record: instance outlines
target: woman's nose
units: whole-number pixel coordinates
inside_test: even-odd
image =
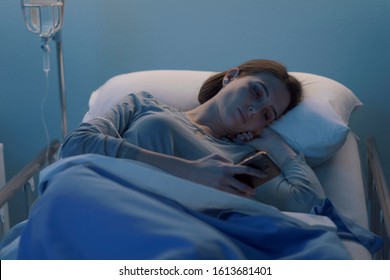
[[[255,115],[260,112],[262,111],[265,106],[265,104],[261,103],[252,103],[248,108],[248,112],[249,116],[251,116]]]
[[[248,107],[248,113],[249,117],[252,117],[260,113],[261,116],[263,116],[264,120],[268,122],[273,121],[274,117],[270,106],[267,106],[267,104],[255,105],[252,104],[252,105]]]
[[[249,106],[248,108],[248,112],[250,116],[251,116],[255,115],[257,111],[255,107],[253,106]]]

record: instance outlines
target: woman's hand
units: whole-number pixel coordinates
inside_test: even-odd
[[[267,152],[274,161],[281,167],[283,163],[287,157],[297,155],[286,142],[275,132],[269,128],[265,128],[262,132],[261,136],[253,139],[253,140],[247,142],[247,144],[253,147],[258,150],[263,150]]]
[[[251,132],[241,132],[243,133],[239,133],[232,137],[230,137],[230,140],[237,143],[244,143],[253,140],[255,137],[253,133]]]
[[[245,174],[263,178],[267,176],[264,172],[247,166],[235,165],[230,161],[216,154],[213,154],[197,160],[188,160],[151,151],[142,149],[139,149],[136,160],[142,161],[165,171],[176,176],[217,189],[243,196],[252,196],[256,192],[251,187],[241,182],[233,176],[239,174]]]
[[[190,162],[189,171],[185,176],[187,179],[218,189],[235,194],[247,196],[251,196],[255,194],[255,190],[251,187],[243,183],[234,177],[236,175],[241,174],[245,174],[261,178],[268,176],[265,172],[247,166],[235,165],[230,161],[216,154],[211,155],[192,162]]]

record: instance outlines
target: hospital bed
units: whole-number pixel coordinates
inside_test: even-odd
[[[350,114],[363,104],[350,90],[338,82],[321,76],[305,73],[291,72],[304,86],[304,99],[299,105],[270,127],[277,132],[296,150],[303,153],[318,177],[329,200],[327,206],[309,214],[281,211],[262,200],[263,194],[272,183],[259,187],[255,198],[249,199],[225,193],[177,178],[145,164],[129,160],[122,160],[96,155],[84,155],[59,160],[40,171],[39,198],[32,208],[28,219],[14,226],[1,241],[1,259],[10,259],[19,258],[112,259],[312,259],[389,259],[390,203],[387,185],[373,138],[367,140],[367,171],[364,167],[359,150],[361,143],[358,137],[348,126]],[[129,73],[113,77],[92,93],[84,121],[100,116],[128,93],[143,91],[149,92],[162,102],[182,110],[188,110],[198,105],[197,94],[201,84],[214,72],[181,70],[154,70]],[[0,207],[4,204],[16,189],[22,187],[45,163],[46,159],[53,159],[60,144],[55,140],[50,147],[50,156],[40,156],[29,165],[39,168],[25,168],[6,184],[0,193]]]

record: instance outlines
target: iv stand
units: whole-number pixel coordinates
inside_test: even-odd
[[[61,115],[62,127],[61,125],[62,131],[62,139],[63,141],[67,133],[67,118],[66,103],[65,84],[64,67],[63,63],[63,59],[62,40],[61,31],[59,31],[53,36],[53,40],[56,44],[57,65],[58,73],[59,87],[60,99]]]
[[[62,139],[63,141],[67,133],[67,119],[66,110],[65,87],[65,83],[63,62],[62,39],[61,34],[64,0],[53,0],[47,1],[39,0],[20,0],[24,18],[28,30],[36,34],[39,34],[42,39],[42,48],[44,52],[43,62],[44,69],[43,69],[47,76],[50,69],[49,54],[50,49],[48,44],[51,38],[56,44],[56,48],[58,73],[61,113],[62,135]]]

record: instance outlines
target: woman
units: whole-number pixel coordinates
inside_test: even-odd
[[[296,155],[277,135],[266,129],[267,125],[276,120],[299,102],[302,90],[298,81],[288,74],[284,66],[274,61],[266,60],[251,60],[227,71],[215,75],[206,81],[200,90],[199,97],[200,105],[190,111],[182,112],[161,103],[148,94],[130,94],[105,115],[82,124],[67,136],[61,150],[62,157],[86,153],[96,153],[116,157],[133,159],[152,165],[177,176],[225,191],[241,195],[254,195],[254,189],[236,179],[235,174],[245,174],[260,177],[268,176],[265,172],[245,166],[235,165],[241,159],[257,150],[266,150],[282,169],[285,177],[267,196],[272,197],[271,201],[263,200],[277,206],[283,210],[300,211],[308,211],[323,198],[321,187],[312,170],[307,166],[302,157]]]

